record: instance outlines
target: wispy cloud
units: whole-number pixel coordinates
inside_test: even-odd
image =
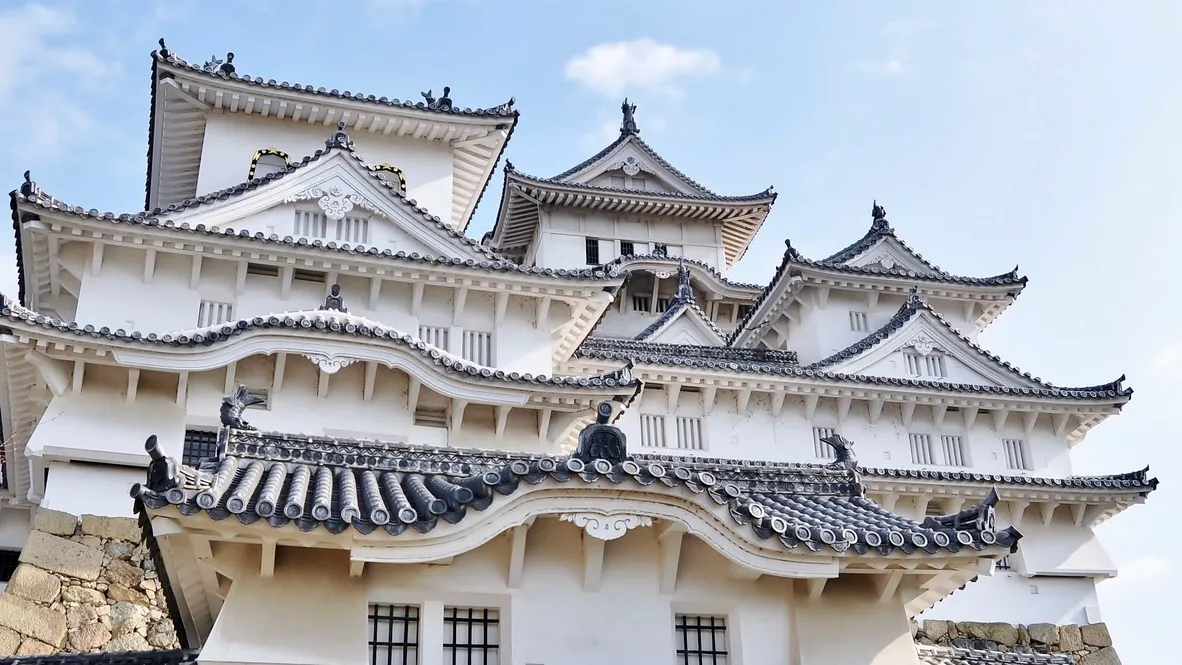
[[[592,91],[614,98],[633,90],[679,97],[682,93],[681,83],[684,79],[712,74],[721,70],[721,59],[715,52],[707,49],[684,49],[668,44],[660,43],[648,38],[637,40],[598,44],[568,61],[565,66],[565,76]]]
[[[914,58],[912,45],[916,35],[929,27],[929,22],[916,18],[903,18],[889,21],[880,29],[878,42],[882,51],[877,55],[853,62],[847,68],[848,72],[887,77],[895,77],[909,74],[913,69]]]

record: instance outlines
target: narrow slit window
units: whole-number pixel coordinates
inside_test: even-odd
[[[702,430],[702,419],[695,417],[676,417],[677,439],[677,447],[684,450],[704,450],[704,444]]]
[[[1007,469],[1018,470],[1030,470],[1031,467],[1025,441],[1021,439],[1003,439]]]
[[[448,350],[449,334],[449,328],[441,326],[420,326],[419,331],[419,336],[421,340],[444,351]]]
[[[346,216],[336,222],[336,241],[348,243],[369,243],[369,219],[356,217]]]
[[[813,430],[815,456],[819,459],[828,460],[836,459],[836,450],[830,445],[822,440],[832,436],[836,433],[833,428],[825,427],[814,427]]]
[[[443,660],[444,665],[499,665],[499,650],[500,636],[499,611],[495,609],[475,608],[445,607],[444,611]]]
[[[641,430],[641,447],[648,447],[663,448],[666,447],[664,425],[664,416],[648,414],[641,414],[640,418]]]
[[[599,265],[600,261],[599,240],[594,238],[586,238],[585,243],[585,259],[587,265]]]
[[[934,464],[934,456],[932,448],[931,436],[928,434],[923,434],[911,433],[909,437],[911,452],[911,459],[914,464],[930,465]]]
[[[679,665],[727,665],[729,661],[726,621],[725,617],[677,614],[675,618],[675,635],[676,655],[675,662]]]
[[[228,302],[222,302],[207,300],[202,300],[199,305],[198,320],[197,327],[204,327],[216,325],[231,321],[233,316],[233,304]]]
[[[858,332],[868,332],[868,316],[866,312],[858,311],[849,311],[849,318],[851,330]]]
[[[464,359],[479,365],[492,367],[492,333],[472,330],[464,330],[462,334],[462,344],[461,355]]]
[[[369,607],[369,645],[371,665],[418,665],[419,607],[406,605],[372,604]]]
[[[941,444],[944,464],[948,466],[957,466],[959,467],[968,466],[967,459],[967,452],[963,437],[956,435],[941,435]]]
[[[327,217],[323,213],[304,210],[295,210],[294,235],[317,239],[323,239],[327,237],[328,225]]]

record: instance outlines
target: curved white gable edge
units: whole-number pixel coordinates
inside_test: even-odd
[[[1000,386],[1041,389],[1045,387],[1020,375],[1015,371],[995,366],[993,362],[982,357],[980,353],[925,310],[920,310],[904,325],[867,352],[844,361],[821,368],[827,371],[849,374],[877,375],[866,370],[890,355],[917,342],[924,343],[930,340],[943,352],[954,357],[976,373]]]
[[[195,207],[167,217],[173,223],[203,224],[224,229],[239,221],[269,209],[301,200],[312,200],[311,191],[317,189],[328,191],[334,186],[341,188],[342,194],[355,197],[354,203],[364,200],[366,209],[387,219],[413,238],[438,251],[440,256],[456,256],[486,260],[490,258],[457,238],[453,238],[442,229],[433,229],[434,223],[424,218],[407,202],[399,203],[390,199],[398,195],[380,189],[380,185],[358,160],[348,154],[337,151],[332,154],[251,191],[224,201]]]
[[[620,169],[632,176],[644,172],[654,176],[676,193],[693,196],[697,196],[701,193],[692,188],[679,177],[648,154],[648,151],[636,146],[632,136],[630,136],[611,151],[583,169],[568,176],[559,182],[574,184],[588,184],[596,178],[610,171]],[[627,157],[634,157],[633,163],[626,162]]]
[[[883,237],[863,252],[843,262],[843,265],[858,267],[869,267],[878,264],[887,269],[904,269],[923,274],[933,274],[932,268],[926,265],[916,257],[914,252],[903,246],[897,241],[889,237]],[[888,266],[880,264],[881,258],[888,258],[892,265]]]

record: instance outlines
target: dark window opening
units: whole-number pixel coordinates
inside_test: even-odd
[[[589,265],[600,265],[599,244],[598,239],[591,238],[587,238],[585,242],[585,253],[586,263]]]
[[[630,241],[620,241],[620,252],[621,256],[627,256],[634,255],[635,251],[634,242]]]
[[[444,665],[499,665],[499,612],[495,609],[481,609],[446,607],[444,613]]]
[[[325,283],[327,278],[325,273],[317,271],[298,269],[293,270],[293,279],[297,280],[310,282]]]
[[[369,609],[369,644],[371,665],[414,665],[418,664],[419,608],[414,606],[378,604],[372,604]]]
[[[217,454],[217,441],[218,437],[216,432],[212,432],[192,430],[186,430],[182,455],[182,463],[196,468],[203,458],[214,458]]]
[[[666,243],[654,243],[653,248],[653,254],[659,256],[668,256],[668,249]]]
[[[253,263],[248,263],[247,270],[248,275],[275,277],[279,277],[279,267]]]
[[[726,625],[725,618],[713,616],[675,615],[676,655],[675,662],[681,665],[724,665],[729,662],[727,646]]]

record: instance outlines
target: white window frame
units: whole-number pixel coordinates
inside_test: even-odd
[[[697,416],[676,416],[674,421],[676,436],[676,447],[681,450],[705,451],[707,447],[706,442],[706,430],[704,418]]]
[[[937,466],[935,451],[932,438],[933,434],[926,432],[908,432],[908,436],[910,451],[910,457],[912,464],[927,466]]]
[[[868,312],[857,310],[850,310],[849,315],[850,327],[852,331],[859,332],[869,332]]]
[[[663,414],[640,413],[639,419],[640,423],[640,447],[660,449],[668,448],[668,437],[666,431],[666,420]]]
[[[817,459],[824,460],[832,460],[836,459],[836,450],[830,445],[822,441],[822,437],[828,437],[837,434],[836,428],[823,426],[813,426],[812,428],[814,447],[814,455]]]
[[[1018,471],[1031,471],[1033,467],[1028,442],[1025,438],[1016,438],[1006,437],[1002,438],[1003,448],[1007,470]]]

